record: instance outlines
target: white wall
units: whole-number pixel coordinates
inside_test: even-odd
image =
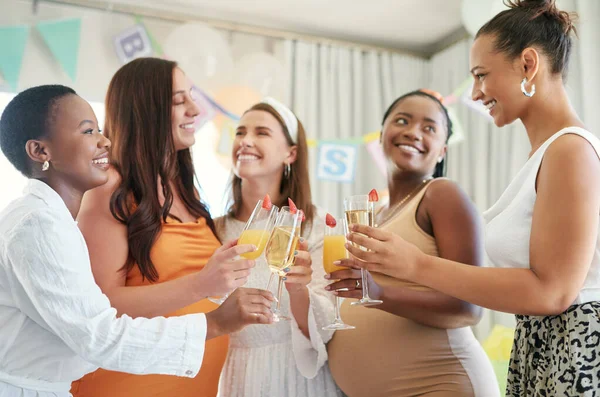
[[[0,0],[0,25],[9,25],[26,24],[31,27],[18,86],[19,91],[32,86],[52,83],[72,86],[79,94],[92,101],[103,102],[107,86],[112,76],[121,65],[113,48],[113,37],[136,23],[133,16],[79,7],[40,2],[36,14],[32,14],[32,2],[28,0]],[[78,17],[82,19],[79,60],[76,81],[72,82],[53,58],[40,35],[34,27],[37,22],[70,18]],[[283,51],[281,41],[252,35],[218,31],[229,44],[234,62],[239,60],[245,55],[257,52],[267,52],[272,54],[283,62]],[[149,31],[159,43],[164,43],[169,35],[179,24],[170,22],[148,19],[144,19],[144,23]],[[269,95],[282,97],[286,94],[279,89]],[[191,37],[189,42],[194,43],[195,38]]]

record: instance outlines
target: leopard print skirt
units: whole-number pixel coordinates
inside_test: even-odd
[[[543,317],[516,315],[517,323],[508,374],[506,396],[520,397],[561,396],[588,396],[600,397],[600,302],[590,302],[580,305],[574,305],[560,315]]]

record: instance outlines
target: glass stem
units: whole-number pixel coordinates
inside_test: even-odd
[[[271,272],[270,276],[266,290],[269,291],[270,291],[271,286],[273,279],[275,275],[275,273],[273,272]]]
[[[283,284],[283,277],[279,276],[279,280],[277,294],[277,298],[276,313],[279,314],[280,312],[281,296]]]
[[[335,318],[334,322],[337,323],[341,323],[340,310],[340,300],[339,296],[336,295],[335,300]]]
[[[361,280],[363,292],[363,299],[370,299],[369,295],[368,284],[368,280],[367,271],[361,268]]]

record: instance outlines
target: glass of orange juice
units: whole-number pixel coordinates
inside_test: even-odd
[[[238,245],[247,244],[253,244],[258,248],[254,251],[242,254],[240,255],[246,259],[257,259],[262,255],[272,232],[278,212],[278,207],[272,204],[266,205],[264,200],[259,200],[256,205],[250,217],[246,223],[238,240]]]
[[[254,251],[239,255],[246,259],[256,260],[262,255],[268,242],[272,232],[278,212],[278,207],[272,204],[268,195],[264,199],[258,201],[252,213],[244,226],[243,230],[238,240],[238,245],[247,244],[252,244],[258,248]],[[213,302],[219,304],[223,303],[230,294],[227,294],[221,297],[209,297],[208,299]]]
[[[334,265],[334,262],[348,257],[348,253],[345,247],[346,240],[345,235],[346,227],[344,218],[336,219],[328,215],[325,227],[323,250],[323,266],[326,273],[330,274],[338,270],[343,270],[348,268]],[[340,311],[340,299],[337,295],[335,298],[335,320],[330,324],[322,328],[325,330],[342,330],[355,329],[355,327],[344,323],[341,318]]]

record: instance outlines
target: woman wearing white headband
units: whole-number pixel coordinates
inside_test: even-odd
[[[251,327],[248,331],[230,335],[230,345],[219,388],[220,395],[230,397],[279,396],[341,396],[329,372],[325,345],[332,336],[332,332],[321,330],[333,316],[334,307],[331,295],[325,292],[324,270],[321,264],[324,221],[312,204],[308,170],[308,151],[304,128],[290,109],[272,98],[267,98],[245,111],[238,126],[232,152],[234,167],[231,192],[231,204],[227,215],[215,220],[217,232],[221,239],[237,238],[258,200],[269,194],[274,204],[280,207],[286,205],[289,196],[307,216],[302,228],[303,241],[301,248],[309,250],[312,266],[292,266],[287,272],[281,306],[284,313],[288,310],[292,321],[282,321],[267,327]],[[269,280],[270,273],[266,264],[258,262],[245,286],[266,286]],[[300,250],[298,255],[307,255]]]

